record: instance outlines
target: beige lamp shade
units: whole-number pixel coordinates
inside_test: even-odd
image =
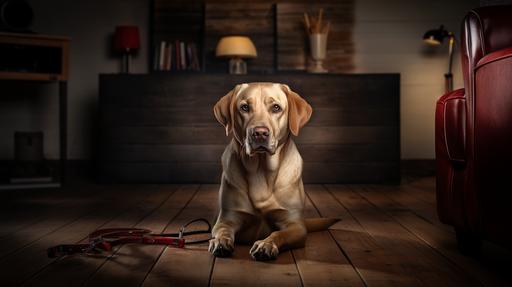
[[[232,57],[249,58],[253,58],[257,57],[257,52],[255,47],[252,41],[248,37],[242,36],[230,36],[226,37],[222,37],[216,48],[216,57]]]

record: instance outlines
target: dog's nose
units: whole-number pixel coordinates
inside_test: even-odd
[[[269,129],[266,127],[262,126],[258,126],[254,128],[252,133],[252,137],[255,141],[259,141],[259,142],[267,140],[269,135]]]

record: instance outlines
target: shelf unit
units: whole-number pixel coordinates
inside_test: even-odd
[[[154,72],[177,73],[186,73],[191,71],[185,70],[177,71],[173,70],[169,71],[154,70],[155,53],[156,47],[160,47],[161,40],[174,43],[176,40],[183,41],[188,43],[192,42],[196,44],[200,70],[195,72],[205,72],[204,49],[204,5],[202,2],[192,1],[184,5],[180,2],[160,0],[151,1],[150,36],[150,44],[149,71]]]
[[[42,187],[46,188],[62,186],[65,181],[67,154],[67,90],[69,71],[69,47],[70,39],[66,37],[30,34],[0,33],[0,81],[17,81],[21,83],[27,81],[31,81],[45,83],[54,83],[58,84],[59,110],[59,174],[55,182],[48,183],[26,184],[21,185],[11,184],[0,184],[0,189],[40,188]]]

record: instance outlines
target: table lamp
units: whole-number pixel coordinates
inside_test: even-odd
[[[452,67],[454,47],[455,38],[453,33],[446,30],[442,24],[438,29],[429,30],[424,34],[423,38],[424,42],[430,45],[441,45],[444,39],[447,38],[449,39],[449,60],[448,71],[445,75],[445,91],[448,92],[453,90],[453,82]]]
[[[242,36],[228,36],[220,39],[220,40],[216,48],[216,57],[225,57],[230,58],[229,65],[229,74],[247,74],[247,67],[246,63],[242,58],[253,58],[257,57],[257,52],[255,47],[252,41],[248,37]]]
[[[137,51],[140,47],[140,39],[138,27],[134,26],[118,26],[115,31],[114,40],[114,50],[123,54],[122,70],[125,74],[130,72],[131,55]]]

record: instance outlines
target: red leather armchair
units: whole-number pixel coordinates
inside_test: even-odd
[[[474,9],[464,18],[461,40],[462,67],[464,82],[464,89],[460,89],[444,95],[437,101],[435,125],[435,135],[437,174],[437,207],[440,221],[454,226],[461,251],[468,253],[478,251],[481,239],[486,239],[510,248],[512,240],[512,12],[512,6],[492,6]]]

